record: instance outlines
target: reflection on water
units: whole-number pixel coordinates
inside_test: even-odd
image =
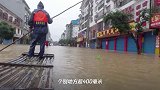
[[[141,55],[122,53],[109,52],[104,50],[96,49],[92,49],[78,48],[66,47],[53,46],[46,48],[46,53],[54,53],[55,55],[53,74],[54,82],[54,86],[55,90],[160,90],[160,63],[159,59],[160,60],[157,56],[149,55]],[[10,58],[15,57],[19,55],[23,52],[24,52],[28,51],[28,46],[11,46],[13,47],[9,48],[1,53],[0,54],[0,59],[5,58]],[[79,84],[75,85],[71,84],[59,84],[58,80],[62,80],[60,79],[102,79],[102,84]],[[37,47],[37,51],[39,47]]]

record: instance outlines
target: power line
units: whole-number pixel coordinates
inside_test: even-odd
[[[81,3],[83,0],[79,2],[70,7],[58,14],[53,17],[52,18],[52,19],[62,14],[72,8]]]

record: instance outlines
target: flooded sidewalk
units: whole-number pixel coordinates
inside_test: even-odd
[[[160,80],[160,59],[158,56],[150,55],[140,55],[129,53],[125,53],[111,52],[99,49],[94,49],[78,48],[70,47],[52,46],[48,46],[50,47],[46,47],[46,53],[51,54],[55,54],[55,58],[53,62],[54,67],[53,68],[53,84],[54,90],[160,90],[160,84],[159,86]],[[12,59],[18,56],[22,53],[28,51],[29,46],[20,45],[16,46],[17,45],[10,47],[2,52],[0,54],[0,60],[3,61],[7,61],[8,59]],[[85,81],[89,80],[91,81],[86,83],[82,82],[83,83],[79,83],[77,82],[81,80]],[[40,51],[39,50],[39,47],[37,47],[36,52]],[[93,80],[97,80],[97,83],[93,82]]]
[[[26,52],[28,52],[29,46],[27,45],[13,45],[5,49],[1,52],[0,53],[0,62],[5,62],[9,60],[13,59],[19,56],[23,53]],[[1,49],[6,46],[4,45],[0,45],[0,49]]]

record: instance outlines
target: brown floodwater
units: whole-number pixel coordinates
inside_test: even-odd
[[[46,53],[56,54],[55,55],[53,72],[54,88],[56,90],[160,90],[160,59],[158,56],[150,55],[138,55],[134,53],[130,53],[114,52],[98,49],[76,48],[72,47],[50,46],[46,49]],[[0,61],[6,61],[10,59],[12,59],[18,56],[22,53],[28,51],[29,46],[25,45],[16,45],[12,46],[0,53]],[[82,84],[78,83],[69,83],[69,79],[70,80],[82,80],[80,79],[86,80],[90,79],[91,80],[103,80],[99,83],[101,84],[85,83]],[[39,47],[37,47],[36,52],[40,51],[39,50]],[[67,84],[66,85],[65,81],[68,80]],[[5,46],[0,46],[0,48],[4,47]]]

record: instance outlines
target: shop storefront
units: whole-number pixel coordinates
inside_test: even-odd
[[[116,39],[110,38],[108,44],[109,42],[109,50],[114,50],[115,48],[114,49],[115,42],[114,44],[115,41],[114,40]]]
[[[98,29],[97,25],[92,25],[94,26],[90,27],[90,33],[89,31],[90,39],[90,47],[91,49],[95,49],[96,47],[96,37],[97,27]]]
[[[92,39],[94,40],[90,40],[90,47],[91,49],[95,49],[96,47],[96,39]]]
[[[137,49],[136,44],[133,38],[132,37],[128,37],[128,44],[127,51],[130,52],[137,52]]]
[[[116,38],[115,37],[119,35],[119,33],[117,29],[109,28],[111,29],[109,29],[102,31],[98,32],[97,35],[97,37],[99,42],[98,44],[97,42],[98,46],[100,46],[100,48],[108,50],[116,50]]]
[[[153,14],[153,15],[151,19],[150,28],[155,29],[159,29],[160,30],[160,13],[157,13]],[[151,41],[153,39],[152,43],[154,40],[154,46],[155,44],[154,49],[153,48],[153,44],[152,46],[152,50],[151,48],[153,54],[153,50],[155,50],[154,53],[160,56],[160,38],[159,40],[160,36],[160,31],[159,32],[158,31],[159,35],[155,36],[156,35],[152,36],[152,37]]]
[[[102,41],[102,49],[106,49],[106,38],[103,38]]]
[[[154,33],[151,32],[148,32],[144,33],[144,38],[143,49],[144,53],[153,54],[155,53],[156,40],[156,36],[152,34]]]
[[[77,37],[77,47],[83,47],[84,45],[83,46],[84,41],[84,38],[83,37],[79,37],[78,39]]]
[[[116,45],[117,49],[116,47],[117,51],[124,51],[125,44],[124,41],[125,41],[124,37],[120,37],[118,38],[117,39],[117,47]]]

